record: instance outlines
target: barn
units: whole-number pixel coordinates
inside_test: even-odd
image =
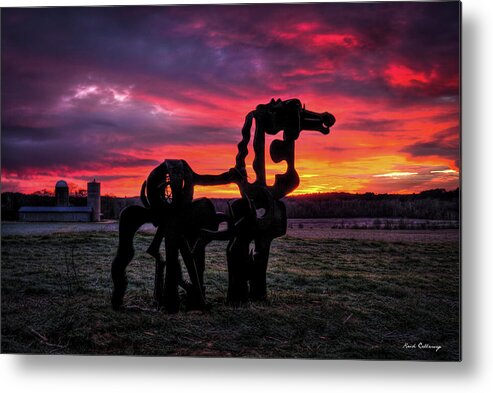
[[[67,206],[31,207],[28,206],[19,208],[19,220],[24,221],[62,222],[88,222],[92,221],[92,208],[85,206],[81,207],[71,206]]]
[[[23,206],[18,210],[19,220],[22,221],[47,222],[83,222],[100,221],[101,217],[101,208],[100,183],[94,181],[87,183],[87,206],[69,206],[69,188],[67,183],[63,180],[59,180],[55,186],[55,190],[56,206]]]

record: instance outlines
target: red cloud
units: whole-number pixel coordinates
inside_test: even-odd
[[[436,73],[433,71],[430,73],[419,72],[411,69],[403,65],[395,64],[390,64],[384,72],[384,74],[389,83],[394,86],[410,87],[418,85],[427,84],[431,82],[436,77]]]
[[[312,43],[317,46],[321,47],[332,46],[340,46],[348,48],[354,47],[360,44],[356,36],[348,34],[328,33],[324,34],[315,34],[312,38]]]

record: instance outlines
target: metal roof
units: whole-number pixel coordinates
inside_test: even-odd
[[[59,207],[49,207],[51,206],[43,207],[38,207],[24,206],[19,209],[19,213],[29,213],[33,212],[44,213],[92,213],[92,207],[81,207],[71,206],[67,207],[63,206]]]

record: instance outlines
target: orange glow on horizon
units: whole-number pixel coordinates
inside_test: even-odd
[[[300,176],[300,186],[291,194],[296,195],[315,193],[339,192],[362,193],[366,192],[385,193],[411,193],[433,188],[455,189],[458,185],[459,173],[454,161],[438,157],[409,160],[405,154],[399,153],[399,143],[392,149],[394,142],[388,139],[379,149],[377,142],[366,135],[357,143],[353,140],[354,149],[331,151],[331,136],[314,135],[303,141],[303,134],[297,142],[295,166]],[[38,176],[34,179],[20,183],[19,192],[30,193],[44,189],[51,190],[57,180],[63,179],[81,189],[85,189],[87,184],[79,179],[83,177],[89,181],[94,177],[102,183],[102,194],[131,197],[139,195],[141,185],[154,165],[130,168],[117,167],[109,169],[101,168],[96,174],[93,170],[81,171],[75,174],[64,171]],[[196,172],[204,174],[218,174],[234,166],[234,157],[236,153],[236,146],[224,145],[204,145],[199,149],[193,146],[163,146],[153,148],[153,156],[162,159],[183,157]],[[232,184],[223,186],[196,186],[194,196],[201,197],[235,198],[240,196],[237,186]],[[267,184],[273,184],[275,174],[285,173],[286,166],[284,162],[274,164],[266,153],[266,166]],[[247,159],[247,169],[250,177],[249,181],[254,181],[254,173],[251,169],[252,149]],[[6,177],[10,180],[16,180],[16,174],[8,173]],[[395,154],[387,154],[394,149]]]
[[[300,177],[300,184],[292,195],[329,192],[374,193],[411,193],[433,188],[456,189],[459,183],[459,168],[453,159],[442,156],[412,156],[404,151],[402,147],[415,143],[426,143],[436,137],[443,130],[458,124],[458,108],[456,104],[448,104],[440,108],[418,107],[409,107],[402,111],[388,110],[385,102],[374,102],[370,111],[365,103],[348,97],[332,98],[327,104],[323,98],[317,100],[307,93],[307,108],[322,112],[329,109],[338,119],[329,136],[310,131],[303,131],[296,142],[295,165]],[[142,183],[155,165],[128,167],[116,166],[108,168],[101,165],[95,169],[81,170],[74,172],[64,168],[27,179],[14,172],[2,171],[2,178],[16,185],[16,191],[30,193],[44,189],[51,190],[57,180],[63,179],[81,189],[87,188],[83,179],[97,178],[102,184],[102,193],[124,197],[138,196]],[[206,174],[219,174],[234,166],[237,150],[235,142],[228,144],[207,143],[197,144],[171,144],[148,146],[144,154],[138,149],[127,148],[125,155],[129,157],[142,157],[159,162],[167,158],[181,158],[186,160],[195,172]],[[188,125],[203,122],[213,128],[218,126],[217,117],[229,117],[238,142],[241,138],[241,128],[243,119],[248,110],[236,108],[233,114],[226,116],[234,105],[225,105],[221,115],[207,112],[200,118],[202,107],[198,105],[176,110],[173,115],[186,117]],[[266,135],[266,172],[268,184],[273,184],[275,174],[285,173],[286,168],[285,161],[278,164],[272,162],[268,153],[270,144],[275,139],[282,139],[282,132],[274,136]],[[195,197],[239,197],[236,185],[210,187],[196,187]],[[166,110],[172,104],[157,97],[137,95],[131,99],[136,97]],[[250,180],[254,182],[254,173],[251,166],[253,156],[252,139],[246,161]],[[439,137],[445,141],[458,144],[458,132]],[[352,114],[356,111],[361,114],[362,122],[356,124]],[[414,173],[408,176],[383,176],[390,173]],[[435,116],[451,113],[439,121],[434,120]],[[375,129],[366,131],[367,126]]]

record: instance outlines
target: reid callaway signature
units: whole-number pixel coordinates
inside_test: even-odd
[[[404,343],[403,348],[408,349],[434,349],[436,353],[437,352],[442,348],[442,346],[436,345],[431,345],[427,343],[425,343],[419,342],[418,344],[414,343],[410,344],[408,343]]]

